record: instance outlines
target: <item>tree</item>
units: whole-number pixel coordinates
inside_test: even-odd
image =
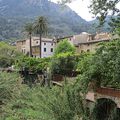
[[[29,53],[30,57],[32,57],[32,40],[31,42],[33,29],[33,24],[31,23],[27,23],[25,26],[25,31],[28,33],[30,42],[30,55]]]
[[[18,52],[14,47],[7,44],[3,42],[0,42],[0,67],[6,67],[4,68],[9,67],[14,64],[16,63],[14,62],[22,56],[22,53]]]
[[[91,3],[90,8],[89,6],[90,9],[92,14],[96,16],[100,21],[100,22],[102,25],[105,21],[106,16],[108,16],[111,11],[113,16],[115,13],[119,14],[120,12],[120,11],[116,6],[120,1],[118,0],[92,0]]]
[[[120,0],[91,0],[91,3],[89,7],[90,8],[90,12],[98,18],[100,22],[100,26],[101,25],[105,22],[106,15],[107,17],[111,11],[113,16],[114,15],[117,13],[117,15],[120,14],[120,10],[118,9],[116,5],[120,2]],[[73,1],[75,0],[59,0],[59,3],[63,4],[72,2]]]
[[[23,87],[21,83],[22,83],[22,79],[20,77],[19,73],[15,72],[9,73],[5,72],[1,72],[0,70],[0,119],[2,120],[6,119],[6,117],[10,115],[10,116],[14,115],[10,112],[12,112],[10,109],[12,108],[9,106],[13,105],[11,106],[15,107],[14,101],[18,102],[16,101],[20,98],[21,92],[19,91],[21,91]],[[21,119],[17,118],[15,119],[19,120]],[[18,106],[20,105],[16,106],[16,107],[20,107]]]
[[[111,26],[113,34],[116,34],[120,36],[120,16],[116,17],[118,18],[113,18],[109,24]]]
[[[58,3],[61,4],[69,3],[75,0],[59,0]]]
[[[91,11],[91,13],[97,17],[100,23],[100,27],[101,26],[104,24],[106,17],[110,14],[108,13],[112,13],[111,19],[112,18],[110,23],[109,24],[113,33],[119,35],[120,35],[120,9],[117,8],[117,4],[120,3],[120,0],[92,0],[91,3],[90,7],[89,7]],[[115,15],[117,16],[112,16]]]
[[[55,51],[55,55],[57,55],[61,53],[64,53],[71,52],[71,54],[75,53],[75,47],[70,43],[69,43],[67,39],[63,40],[62,42],[62,40],[58,43],[56,48]]]
[[[39,55],[40,53],[40,59],[41,57],[41,53],[42,43],[41,45],[42,41],[42,35],[46,33],[48,28],[47,27],[47,22],[46,18],[45,18],[42,16],[41,16],[35,21],[34,26],[34,28],[37,34],[39,34],[40,43],[39,46],[40,51]]]
[[[98,88],[99,87],[107,87],[116,88],[120,88],[120,39],[116,40],[114,40],[110,42],[106,43],[101,43],[100,47],[96,52],[96,53],[91,56],[85,56],[83,60],[80,61],[79,67],[81,74],[80,80],[82,77],[82,81],[81,79],[83,85],[82,86],[89,86],[87,85],[91,82],[96,84]],[[84,88],[86,89],[88,87]]]
[[[65,39],[65,40],[62,41],[58,43],[57,48],[56,46],[55,52],[53,58],[51,62],[51,68],[53,73],[55,74],[59,74],[66,75],[72,73],[73,70],[75,70],[76,61],[77,57],[75,55],[75,47]]]

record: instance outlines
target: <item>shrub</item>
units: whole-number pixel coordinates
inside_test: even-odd
[[[0,72],[0,117],[1,119],[5,117],[7,114],[8,116],[8,114],[7,110],[9,109],[8,104],[13,101],[16,101],[20,95],[21,84],[21,80],[19,74],[15,73],[12,73]]]
[[[37,58],[27,57],[23,57],[16,62],[16,66],[19,70],[30,71],[34,73],[38,73],[45,69],[49,64],[50,58]]]
[[[57,46],[55,50],[55,54],[53,55],[59,55],[57,54],[65,53],[70,52],[68,53],[74,54],[75,52],[75,47],[69,42],[68,41],[66,38],[65,40],[61,41],[57,44]]]
[[[3,42],[0,42],[0,67],[11,67],[9,66],[14,65],[16,60],[19,59],[22,55],[22,53],[18,52],[14,47],[7,44]]]
[[[83,85],[81,86],[86,86],[85,89],[86,89],[88,84],[91,82],[95,83],[98,87],[103,86],[103,87],[120,88],[120,69],[120,41],[118,40],[113,41],[106,43],[101,43],[99,48],[96,52],[95,54],[91,55],[84,56],[82,60],[80,60],[78,69],[81,71],[81,76],[80,74],[79,79],[83,79],[81,81]]]
[[[79,55],[72,54],[71,52],[66,52],[68,53],[62,53],[57,55],[53,57],[51,63],[51,67],[53,74],[54,74],[69,75],[71,72],[71,75],[73,71],[76,71],[77,65],[76,67],[79,57]]]
[[[39,86],[31,89],[24,89],[26,90],[22,91],[21,96],[17,101],[11,102],[13,103],[9,106],[11,113],[10,115],[8,114],[7,118],[15,119],[16,118],[18,120],[22,119],[41,120],[76,120],[81,118],[83,113],[84,113],[84,107],[82,102],[82,98],[80,95],[78,90],[77,89],[73,89],[73,86],[66,86],[62,89],[57,87],[53,87],[52,89],[44,88],[40,88]]]

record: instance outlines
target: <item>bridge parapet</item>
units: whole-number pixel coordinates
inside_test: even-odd
[[[86,100],[88,100],[92,102],[94,102],[98,99],[107,98],[105,99],[110,99],[115,102],[118,108],[120,108],[120,90],[111,88],[97,88],[95,92],[91,92],[89,91],[86,96]]]
[[[103,88],[98,88],[96,89],[96,93],[98,93],[104,95],[115,97],[120,98],[120,90],[111,88],[105,88],[101,87]]]

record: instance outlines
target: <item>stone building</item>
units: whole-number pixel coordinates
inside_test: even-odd
[[[81,34],[70,36],[57,39],[58,42],[64,39],[67,39],[70,43],[76,47],[76,51],[77,53],[88,52],[93,52],[97,49],[95,48],[98,48],[98,43],[103,42],[107,42],[111,40],[111,34],[107,33],[101,33],[91,34],[84,32],[81,33]]]
[[[89,52],[95,52],[96,48],[98,48],[98,43],[103,42],[108,42],[110,41],[112,37],[111,38],[111,34],[107,33],[101,33],[91,34],[84,32],[78,35],[69,36],[65,37],[58,38],[56,39],[42,38],[41,53],[41,57],[43,58],[45,57],[49,57],[53,55],[56,44],[57,44],[61,41],[65,39],[67,39],[70,43],[76,47],[76,53]],[[17,41],[16,45],[18,50],[27,55],[29,55],[30,49],[30,43],[29,39],[27,39],[25,40]],[[33,57],[39,57],[39,37],[32,37],[32,53]]]
[[[76,51],[77,53],[88,52],[93,52],[97,49],[95,48],[98,48],[98,43],[102,42],[106,42],[110,41],[112,37],[111,34],[107,33],[101,33],[91,34],[84,32],[78,35],[70,36],[68,39],[68,41],[76,47]]]
[[[101,42],[109,42],[110,41],[112,37],[111,34],[107,33],[99,33],[98,35],[98,33],[94,35],[86,33],[84,33],[84,34],[78,37],[77,40],[78,41],[77,46],[77,51],[78,53],[87,52],[96,52],[94,51],[98,48],[98,44]]]
[[[41,48],[42,52],[41,50],[41,56],[42,58],[47,57],[49,57],[53,55],[55,46],[55,42],[54,39],[44,38],[42,38]],[[23,53],[27,55],[29,55],[30,49],[30,40],[28,39],[25,40],[17,41],[16,44],[17,49]],[[39,37],[32,37],[32,53],[33,57],[34,57],[38,58],[39,56],[39,44],[40,42]]]

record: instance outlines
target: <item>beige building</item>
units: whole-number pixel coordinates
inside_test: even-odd
[[[97,33],[93,35],[94,34],[90,34],[88,33],[84,32],[78,35],[70,36],[56,39],[42,38],[42,42],[41,55],[42,58],[47,57],[49,57],[53,55],[54,53],[54,51],[56,44],[62,40],[67,39],[70,43],[76,47],[76,51],[77,53],[88,52],[94,52],[98,47],[98,43],[103,42],[107,42],[111,40],[111,34],[107,33]],[[17,44],[16,45],[19,51],[23,52],[24,54],[29,55],[30,47],[30,42],[28,38],[27,40],[25,40],[17,41]],[[39,57],[39,37],[32,37],[32,53],[33,57]]]
[[[70,36],[57,39],[58,42],[64,39],[67,39],[70,43],[76,47],[76,52],[79,53],[86,52],[90,52],[88,51],[94,52],[98,46],[98,43],[102,42],[106,42],[111,40],[111,34],[107,33],[101,33],[91,34],[84,32],[78,35]]]
[[[111,34],[107,33],[101,33],[93,35],[85,33],[84,32],[85,36],[86,37],[83,37],[84,35],[81,37],[77,38],[78,42],[79,41],[77,45],[77,51],[78,53],[87,52],[95,52],[96,48],[98,48],[98,43],[103,42],[109,42],[111,39]]]
[[[42,38],[41,48],[42,52],[41,50],[41,56],[42,58],[47,57],[49,57],[53,55],[55,46],[55,42],[54,39],[44,38]],[[29,55],[30,49],[30,40],[28,39],[25,40],[17,41],[16,45],[18,50],[27,55]],[[33,57],[39,57],[39,44],[40,42],[39,37],[32,37],[32,53]]]

